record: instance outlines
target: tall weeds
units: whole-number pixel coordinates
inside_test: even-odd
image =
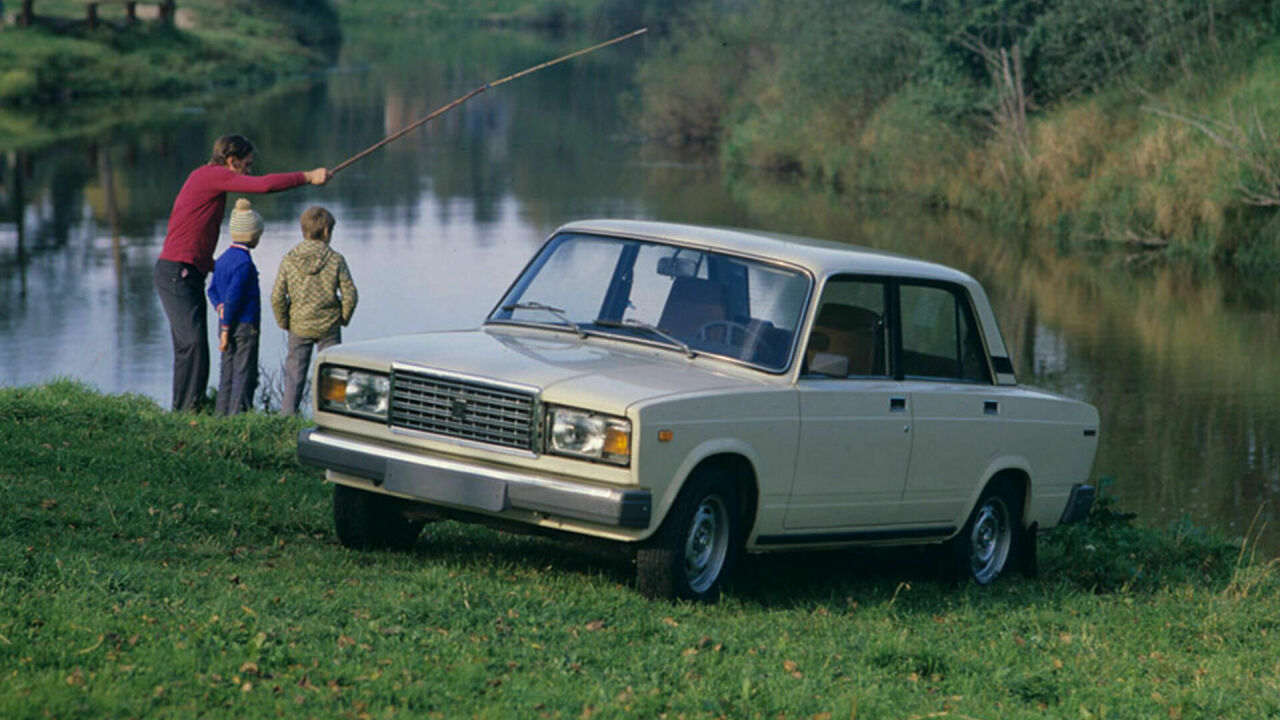
[[[745,0],[703,3],[641,68],[640,129],[669,141],[717,146],[723,163],[736,174],[778,170],[837,190],[889,192],[970,211],[1064,241],[1115,242],[1142,249],[1175,248],[1187,254],[1248,262],[1267,257],[1280,264],[1280,145],[1270,128],[1280,114],[1273,82],[1280,60],[1280,44],[1269,40],[1280,18],[1261,4],[1237,0],[1065,0],[962,3],[811,0]]]

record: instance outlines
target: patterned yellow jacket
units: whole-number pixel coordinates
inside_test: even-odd
[[[271,295],[271,305],[278,325],[296,336],[319,339],[349,323],[357,304],[358,294],[344,257],[323,240],[305,240],[287,252],[282,261]]]

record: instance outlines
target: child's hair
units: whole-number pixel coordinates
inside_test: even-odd
[[[319,206],[311,206],[301,215],[301,226],[304,238],[318,240],[325,239],[326,232],[331,232],[336,222],[334,217],[326,208]]]
[[[244,136],[237,134],[230,134],[219,137],[214,144],[210,161],[211,165],[225,165],[227,158],[243,159],[255,151],[253,144]]]

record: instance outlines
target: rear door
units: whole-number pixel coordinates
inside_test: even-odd
[[[903,281],[898,287],[900,319],[900,373],[912,407],[912,433],[914,437],[901,511],[913,523],[961,523],[986,469],[1002,450],[1004,438],[1000,389],[993,385],[990,364],[967,292],[960,285]]]

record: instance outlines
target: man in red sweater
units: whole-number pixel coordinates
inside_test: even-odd
[[[208,381],[210,364],[204,283],[205,277],[213,268],[213,260],[226,203],[226,193],[273,193],[307,184],[324,185],[331,176],[330,170],[322,167],[310,171],[253,176],[249,175],[254,159],[254,146],[245,137],[234,134],[221,137],[215,142],[210,162],[191,173],[174,202],[163,247],[154,274],[157,291],[170,325],[174,350],[172,406],[174,410],[196,410],[203,399]]]

